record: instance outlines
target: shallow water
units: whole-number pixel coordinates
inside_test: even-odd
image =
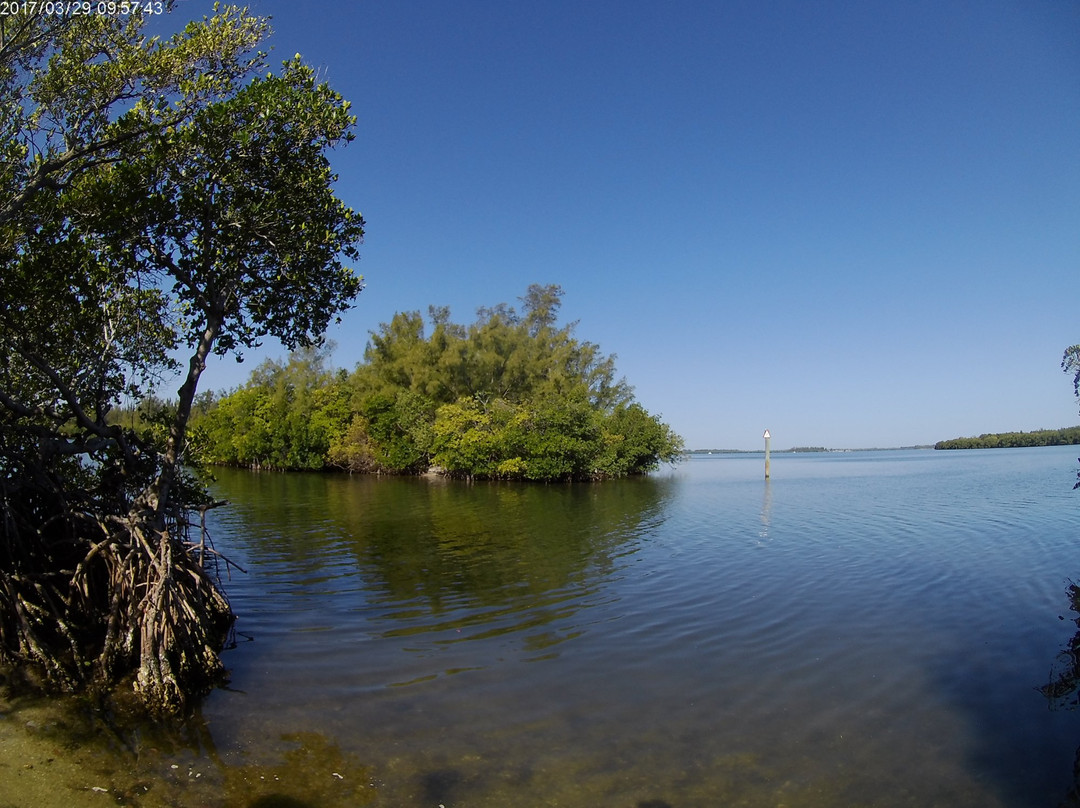
[[[148,805],[598,806],[1057,805],[1073,786],[1080,722],[1073,711],[1052,709],[1041,693],[1075,627],[1065,594],[1069,576],[1080,574],[1080,492],[1072,492],[1077,462],[1074,448],[773,455],[772,480],[764,481],[761,455],[697,457],[649,479],[586,485],[465,484],[434,480],[219,472],[214,492],[234,505],[212,514],[216,546],[248,571],[225,584],[238,615],[237,647],[224,655],[233,683],[208,697],[199,717],[181,733],[128,730],[120,740],[96,739],[94,765],[114,768],[115,786],[83,795]]]

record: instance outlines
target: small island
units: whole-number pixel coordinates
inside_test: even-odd
[[[633,399],[631,386],[616,374],[614,356],[601,354],[598,345],[574,337],[575,324],[557,325],[563,291],[559,286],[532,284],[522,298],[522,312],[504,304],[481,309],[471,326],[451,322],[449,308],[429,306],[428,324],[419,312],[398,313],[371,335],[363,361],[350,373],[329,368],[327,352],[311,348],[295,352],[284,362],[264,361],[242,387],[222,396],[205,395],[197,402],[192,419],[192,457],[205,464],[279,470],[330,470],[383,474],[436,474],[458,478],[545,481],[594,480],[642,474],[682,457],[682,439]]]

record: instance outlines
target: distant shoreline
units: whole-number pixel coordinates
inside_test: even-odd
[[[878,451],[892,451],[934,449],[934,444],[893,447],[878,447],[847,449],[838,449],[819,447],[797,447],[780,450],[771,450],[771,454],[799,454],[863,452]],[[685,455],[712,455],[757,454],[761,455],[765,453],[763,449],[753,450],[723,449],[693,449],[685,451]]]
[[[1080,445],[1080,425],[1052,430],[1044,429],[1028,432],[985,433],[976,437],[957,438],[937,442],[933,448],[941,450],[1003,448],[1014,448],[1062,445]]]

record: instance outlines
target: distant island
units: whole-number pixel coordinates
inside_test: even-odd
[[[934,449],[962,449],[1007,448],[1064,445],[1080,445],[1080,425],[1054,430],[1040,430],[1029,432],[988,433],[973,437],[964,437],[941,441],[934,445]]]

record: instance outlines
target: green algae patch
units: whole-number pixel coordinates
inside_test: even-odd
[[[117,757],[112,740],[62,706],[50,702],[16,703],[0,699],[0,808],[31,806],[38,808],[81,808],[85,806],[140,805],[150,808],[169,804],[153,801],[153,781],[129,758],[125,760]]]
[[[158,724],[120,720],[100,713],[81,699],[0,695],[0,808],[97,808],[120,805],[141,808],[332,808],[372,805],[377,795],[370,771],[320,733],[283,734],[275,745],[276,761],[269,764],[228,763],[216,750],[204,725],[196,718],[185,724]]]

